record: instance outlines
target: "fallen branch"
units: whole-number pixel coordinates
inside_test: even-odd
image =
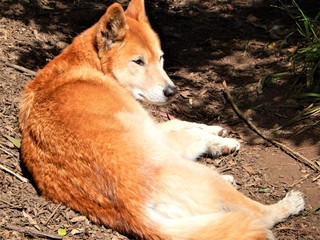
[[[41,232],[27,228],[14,225],[10,224],[8,224],[3,226],[7,229],[8,229],[16,231],[35,237],[40,237],[54,239],[63,239],[63,237],[58,235],[49,234]]]
[[[296,160],[308,166],[314,170],[320,172],[320,167],[313,162],[281,143],[265,135],[249,120],[244,116],[235,103],[231,95],[227,85],[225,81],[223,81],[223,85],[226,96],[228,100],[231,104],[234,110],[239,117],[244,120],[247,125],[255,132],[261,137],[279,148],[287,154]]]
[[[1,164],[0,165],[0,169],[1,169],[13,175],[23,182],[28,183],[29,181],[28,179],[23,177],[18,174],[7,168]]]
[[[5,63],[5,65],[6,65],[13,68],[17,70],[28,74],[28,75],[35,76],[37,75],[37,72],[33,71],[21,66],[14,64],[9,63]]]

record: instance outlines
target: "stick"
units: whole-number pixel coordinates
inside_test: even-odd
[[[16,209],[22,209],[22,207],[20,206],[16,206],[0,198],[0,202],[2,202],[6,204],[11,208]]]
[[[59,203],[57,207],[56,207],[52,213],[48,218],[44,224],[47,225],[49,221],[50,221],[57,211],[61,205],[61,203]]]
[[[296,181],[290,185],[288,186],[291,188],[292,188],[297,185],[306,180],[306,179],[312,174],[310,173],[308,174],[297,181]]]
[[[16,173],[15,173],[11,170],[7,168],[1,164],[0,165],[0,169],[1,169],[13,175],[23,182],[28,183],[29,181],[28,179],[23,177]]]
[[[0,146],[0,150],[1,150],[8,155],[12,157],[15,157],[13,154],[4,149]]]
[[[254,124],[244,116],[235,103],[231,95],[225,80],[224,82],[223,80],[223,85],[226,96],[228,100],[231,104],[234,110],[239,117],[244,120],[247,125],[255,132],[264,139],[271,143],[277,147],[296,160],[306,165],[316,171],[320,172],[320,167],[313,162],[298,153],[293,151],[293,150],[281,143],[267,136],[260,132]]]
[[[36,76],[37,74],[37,72],[33,71],[21,66],[14,64],[9,63],[5,63],[5,65],[6,65],[20,71],[29,74],[27,75]]]
[[[49,234],[41,232],[27,228],[22,227],[10,224],[6,224],[8,225],[4,225],[5,228],[16,231],[33,236],[48,238],[53,239],[63,239],[63,237],[58,235]]]

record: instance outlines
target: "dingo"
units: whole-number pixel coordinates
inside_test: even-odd
[[[21,104],[20,121],[22,132],[22,157],[36,184],[42,195],[55,201],[63,203],[89,217],[92,221],[106,225],[116,230],[128,233],[142,239],[214,239],[229,240],[272,239],[273,235],[269,229],[292,214],[298,214],[304,207],[304,202],[301,192],[290,191],[284,199],[273,205],[263,205],[246,197],[239,192],[217,172],[192,161],[205,152],[209,152],[215,155],[236,151],[241,147],[235,139],[225,138],[225,131],[222,127],[192,123],[176,120],[158,124],[150,117],[137,100],[145,101],[157,104],[163,104],[175,94],[176,88],[163,69],[163,55],[158,37],[152,29],[147,19],[143,0],[132,0],[126,11],[117,3],[110,6],[99,22],[75,38],[72,44],[46,66],[26,87]]]

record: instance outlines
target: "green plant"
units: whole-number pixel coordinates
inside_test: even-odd
[[[306,86],[303,96],[307,103],[303,110],[285,124],[277,129],[278,130],[289,126],[292,124],[302,120],[320,116],[320,40],[318,36],[320,36],[320,12],[314,17],[308,16],[295,0],[290,0],[290,4],[286,4],[280,0],[281,6],[275,6],[286,11],[289,16],[295,21],[296,27],[296,32],[300,35],[300,39],[297,50],[292,57],[292,61],[293,71],[299,75],[298,79],[305,78],[306,80]],[[267,84],[269,80],[274,80],[274,77],[268,76],[265,79]]]
[[[295,0],[292,0],[292,2],[297,11],[298,11],[298,15],[296,23],[298,28],[298,32],[304,37],[306,38],[307,42],[312,42],[314,38],[317,38],[317,34],[316,32],[315,25],[317,22],[317,18],[319,17],[319,13],[315,19],[313,19],[309,18],[302,10]]]
[[[292,1],[295,11],[289,13],[295,21],[297,26],[297,30],[304,39],[304,40],[293,58],[294,66],[296,65],[296,61],[302,63],[302,67],[301,72],[305,74],[307,81],[306,83],[308,88],[314,86],[314,91],[319,91],[320,81],[320,77],[315,75],[319,71],[320,63],[320,40],[318,37],[319,27],[319,23],[318,19],[320,15],[320,11],[315,18],[308,17],[300,7],[295,0]]]
[[[299,48],[296,55],[293,58],[294,63],[293,67],[297,61],[302,62],[302,68],[301,72],[305,74],[306,75],[307,83],[307,87],[309,88],[313,86],[314,86],[314,90],[319,91],[320,83],[320,79],[318,75],[317,77],[317,72],[319,72],[320,62],[320,39],[317,39],[307,44],[307,46]]]

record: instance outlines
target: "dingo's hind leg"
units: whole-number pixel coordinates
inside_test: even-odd
[[[262,230],[264,233],[258,238],[256,234],[251,237],[240,235],[243,239],[257,239],[270,240],[274,238],[270,230],[276,223],[284,220],[291,215],[297,214],[304,209],[304,202],[302,194],[296,191],[291,191],[281,200],[277,203],[270,205],[266,205],[258,202],[247,197],[238,191],[222,177],[218,173],[209,170],[198,164],[183,164],[179,163],[175,166],[174,162],[161,171],[163,175],[161,185],[166,187],[158,192],[148,204],[150,217],[155,220],[164,224],[164,229],[171,229],[173,231],[173,221],[180,224],[176,226],[177,232],[169,232],[171,237],[177,235],[182,237],[181,233],[186,233],[186,238],[191,239],[241,239],[236,237],[240,230],[236,229],[242,224],[243,233],[250,233],[252,226],[257,226],[256,230]],[[207,235],[202,238],[194,238],[201,232]],[[253,222],[244,222],[245,219],[251,219],[259,225],[252,225]],[[196,235],[190,235],[190,231],[185,231],[192,225],[191,231]],[[242,217],[235,222],[235,216]],[[228,233],[236,234],[228,238]],[[216,236],[219,232],[222,234],[220,238]],[[199,232],[195,230],[197,223],[198,227]],[[221,229],[222,226],[227,228]],[[175,170],[179,167],[179,171]],[[170,177],[167,173],[171,173]]]
[[[213,189],[215,196],[219,196],[225,207],[225,209],[241,211],[242,210],[246,211],[249,214],[253,214],[257,219],[261,219],[267,228],[271,228],[276,224],[283,221],[291,215],[296,215],[300,213],[304,208],[305,204],[303,196],[301,192],[295,190],[288,192],[284,198],[278,202],[274,204],[270,205],[265,205],[251,199],[242,194],[229,184],[225,181],[219,179],[213,175],[215,182],[220,187]]]

